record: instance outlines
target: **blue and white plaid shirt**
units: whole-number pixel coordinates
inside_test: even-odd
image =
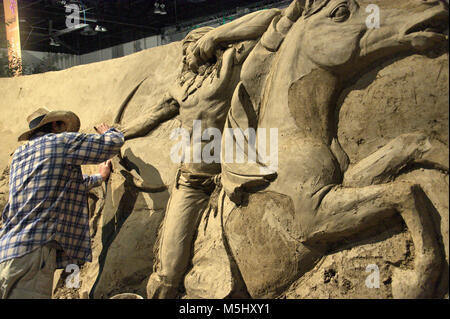
[[[85,261],[92,261],[92,255],[89,228],[89,218],[87,204],[87,193],[93,187],[101,185],[102,179],[99,174],[91,176],[83,176],[80,165],[102,163],[117,154],[124,142],[124,137],[122,133],[112,128],[102,135],[75,133],[48,134],[38,133],[27,143],[21,146],[15,151],[11,165],[9,185],[9,201],[2,214],[3,226],[0,232],[0,263],[8,259],[20,257],[52,240],[56,240],[63,250],[58,252],[57,259],[58,269],[70,263],[82,265]]]

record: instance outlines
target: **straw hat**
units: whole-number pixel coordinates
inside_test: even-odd
[[[58,121],[62,121],[66,124],[67,132],[77,132],[80,128],[80,120],[78,116],[74,113],[69,111],[51,111],[46,108],[40,108],[26,118],[29,124],[29,129],[18,138],[19,141],[24,141],[29,139],[33,134],[36,130],[49,123]]]

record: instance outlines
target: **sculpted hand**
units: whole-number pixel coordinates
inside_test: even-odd
[[[105,181],[109,178],[111,171],[111,167],[112,167],[110,159],[105,162],[100,164],[99,167],[99,172],[103,180],[104,181]]]
[[[232,47],[232,48],[227,49],[223,55],[222,59],[222,66],[220,70],[217,74],[212,83],[207,87],[210,91],[214,92],[215,95],[219,94],[223,94],[225,91],[229,90],[230,87],[234,87],[235,84],[233,80],[233,75],[235,75],[236,68],[234,68],[234,65],[236,53],[236,49]]]
[[[194,55],[200,62],[205,63],[213,58],[215,52],[217,48],[213,35],[213,31],[210,31],[197,41],[193,50]]]

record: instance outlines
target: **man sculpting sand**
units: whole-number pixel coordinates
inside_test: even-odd
[[[87,202],[87,192],[92,188],[100,185],[110,175],[109,159],[118,153],[124,142],[123,134],[105,124],[99,125],[96,129],[99,134],[87,134],[77,133],[80,127],[80,120],[74,113],[65,111],[51,111],[41,108],[28,117],[29,129],[19,137],[19,141],[28,141],[15,151],[11,164],[9,200],[2,214],[3,227],[0,231],[0,299],[47,299],[51,298],[54,269],[63,268],[69,264],[81,265],[92,259]],[[90,176],[82,176],[81,165],[90,164],[98,164],[102,163],[98,174]]]

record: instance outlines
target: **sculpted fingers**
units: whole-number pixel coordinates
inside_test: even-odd
[[[215,50],[215,45],[213,40],[211,39],[200,39],[195,45],[193,51],[193,55],[203,64],[209,61],[213,58]]]
[[[223,56],[222,71],[224,71],[226,72],[230,70],[234,64],[234,59],[236,54],[236,50],[234,47],[230,47],[232,48],[227,49],[224,54]]]
[[[298,19],[302,14],[305,6],[305,0],[297,0],[292,2],[290,6],[286,9],[281,17],[276,23],[276,27],[275,29],[279,32],[284,35],[289,31],[292,26]]]
[[[193,56],[198,57],[201,55],[200,50],[201,50],[199,45],[198,42],[193,46],[192,52]]]
[[[292,21],[295,22],[301,15],[305,6],[305,0],[294,0],[286,10],[284,14],[284,16],[288,18]]]
[[[234,68],[235,54],[236,56],[236,49],[233,47],[225,51],[222,58],[222,65],[220,71],[217,76],[218,80],[217,85],[216,83],[215,89],[218,90],[224,87],[229,84],[231,84],[231,78],[233,74]]]

